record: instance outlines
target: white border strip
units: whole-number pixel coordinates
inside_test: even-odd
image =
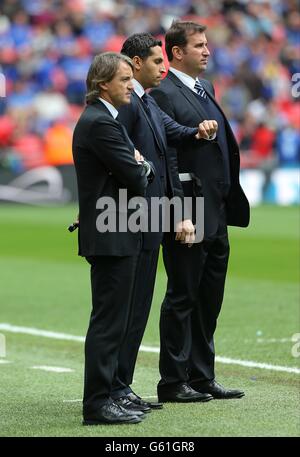
[[[47,331],[34,328],[26,327],[15,326],[7,323],[0,323],[0,330],[14,333],[45,337],[54,339],[70,341],[83,342],[85,341],[85,337],[71,335],[71,334],[60,333],[51,331]],[[216,361],[220,363],[226,364],[237,365],[252,368],[256,368],[289,373],[300,374],[300,369],[296,367],[290,367],[274,365],[270,364],[244,360],[228,358],[229,357],[216,356]],[[141,345],[140,351],[146,352],[159,353],[159,348]]]

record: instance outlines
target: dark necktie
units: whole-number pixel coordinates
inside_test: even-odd
[[[145,92],[143,96],[141,98],[143,102],[143,106],[145,111],[148,116],[149,120],[151,124],[157,140],[159,143],[160,144],[162,143],[162,139],[161,138],[162,134],[157,124],[154,120],[151,110],[156,109],[150,107],[151,105],[149,102],[149,97],[147,93]]]
[[[142,99],[144,108],[150,120],[151,124],[152,125],[154,129],[156,134],[158,133],[157,130],[157,126],[156,126],[154,121],[153,118],[149,102],[149,97],[147,93],[145,92],[141,99]]]
[[[197,94],[201,97],[205,99],[207,98],[207,95],[203,86],[199,80],[196,80],[194,87],[197,92]]]
[[[146,111],[150,116],[151,118],[151,110],[149,106],[148,94],[145,92],[143,96],[141,97],[144,104],[144,107]]]

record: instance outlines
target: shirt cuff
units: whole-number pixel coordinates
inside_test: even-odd
[[[144,168],[146,172],[146,177],[148,177],[151,172],[151,168],[150,164],[146,161],[142,161],[144,162],[139,162]]]
[[[215,139],[216,139],[217,133],[216,135],[216,131],[213,135],[210,135],[208,139],[207,140],[207,141],[211,141]]]

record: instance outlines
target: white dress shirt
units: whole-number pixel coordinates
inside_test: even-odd
[[[104,99],[100,97],[99,98],[99,99],[107,108],[115,120],[118,115],[118,111],[111,103]]]
[[[133,79],[133,82],[134,90],[139,97],[142,98],[142,97],[145,93],[145,91],[142,85],[135,79]]]

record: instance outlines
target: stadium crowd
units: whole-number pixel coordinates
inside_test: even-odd
[[[215,85],[218,99],[223,107],[240,144],[242,167],[258,167],[269,169],[278,165],[291,167],[300,163],[300,88],[296,86],[300,78],[300,0],[222,0],[30,0],[0,0],[0,74],[4,75],[5,86],[0,94],[0,166],[18,173],[26,169],[46,164],[66,164],[72,162],[71,141],[73,128],[85,102],[85,78],[93,56],[102,51],[120,51],[123,42],[128,35],[137,32],[149,32],[162,39],[165,31],[174,19],[180,18],[199,22],[209,26],[208,40],[212,55],[206,75]]]

